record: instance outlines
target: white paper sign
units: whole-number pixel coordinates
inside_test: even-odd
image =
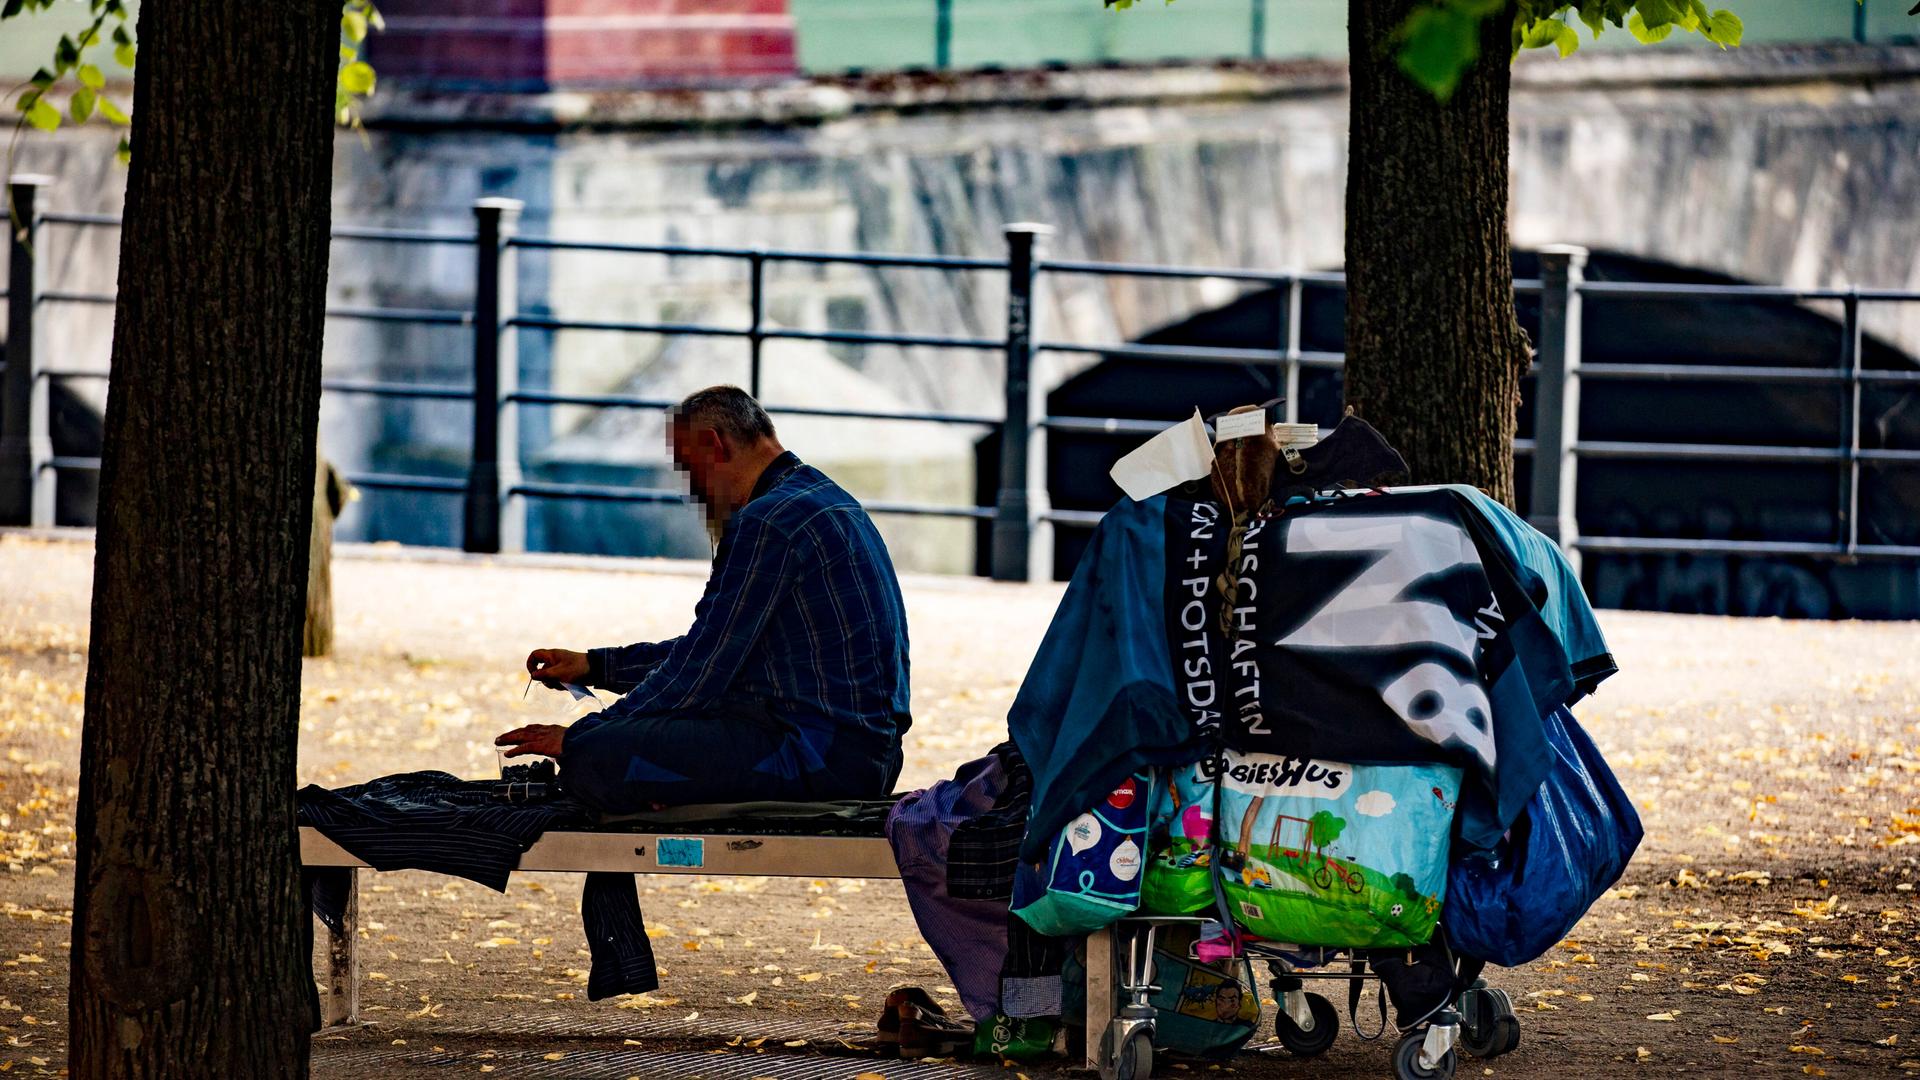
[[[1266,414],[1264,408],[1250,411],[1230,414],[1219,417],[1215,423],[1215,444],[1229,440],[1263,435],[1267,432]]]
[[[1309,423],[1285,423],[1273,425],[1273,430],[1283,448],[1306,448],[1317,444],[1319,436],[1317,425]]]
[[[1118,461],[1109,472],[1116,484],[1133,500],[1144,500],[1186,481],[1204,478],[1211,474],[1214,456],[1200,411],[1196,408],[1190,418],[1163,431]]]

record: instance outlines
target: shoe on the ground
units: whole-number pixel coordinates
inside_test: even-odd
[[[917,986],[899,985],[890,990],[876,1023],[877,1034],[873,1043],[882,1053],[893,1054],[897,1052],[900,1041],[901,1007],[909,1003],[943,1017],[944,1011],[925,990]]]
[[[946,1015],[942,1008],[918,988],[908,988],[901,996],[896,1008],[898,1027],[898,1051],[901,1058],[920,1058],[932,1056],[949,1056],[969,1052],[972,1048],[975,1036],[973,1024],[969,1021],[960,1021]]]

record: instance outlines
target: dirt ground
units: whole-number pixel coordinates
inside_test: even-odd
[[[1490,1063],[1462,1061],[1461,1075],[1525,1078],[1586,1074],[1879,1075],[1920,1072],[1920,907],[1913,892],[1920,845],[1920,636],[1912,624],[1811,623],[1604,612],[1601,619],[1623,671],[1576,711],[1642,810],[1649,836],[1624,880],[1547,959],[1492,976],[1521,1005],[1522,1048]],[[912,1067],[858,1057],[839,1042],[866,1031],[890,984],[916,981],[953,1001],[945,976],[916,932],[897,882],[721,878],[640,879],[665,988],[648,998],[587,1002],[576,876],[519,875],[505,894],[430,874],[400,873],[372,879],[362,897],[365,1026],[316,1038],[315,1074],[322,1077],[563,1076],[961,1076],[958,1067]],[[305,667],[299,780],[334,785],[417,767],[492,776],[493,734],[561,711],[550,694],[523,703],[522,656],[536,645],[586,646],[669,636],[684,628],[701,584],[696,567],[626,563],[566,569],[367,550],[337,564],[338,651]],[[0,536],[0,1039],[0,1074],[41,1075],[63,1071],[72,877],[71,846],[87,632],[90,545]],[[902,786],[924,786],[1002,738],[1005,710],[1059,596],[1059,588],[917,578],[908,582],[916,718]],[[1347,1035],[1317,1064],[1246,1054],[1218,1071],[1248,1076],[1389,1075],[1385,1048]],[[1060,1071],[1024,1065],[1031,1078]]]

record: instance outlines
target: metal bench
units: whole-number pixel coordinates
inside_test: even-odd
[[[604,871],[643,874],[722,875],[818,878],[899,879],[899,871],[885,837],[737,831],[715,832],[661,829],[644,831],[550,831],[523,854],[519,870],[580,873]],[[358,1023],[360,975],[357,916],[359,871],[370,867],[309,826],[300,828],[301,858],[306,866],[348,868],[351,880],[340,932],[328,931],[327,989],[323,999],[324,1022],[330,1026]],[[1087,1067],[1097,1069],[1100,1043],[1118,1008],[1113,934],[1106,930],[1089,937],[1087,968],[1089,1009]],[[1090,1007],[1101,1000],[1109,1004],[1105,1010]],[[751,818],[733,825],[751,827]]]

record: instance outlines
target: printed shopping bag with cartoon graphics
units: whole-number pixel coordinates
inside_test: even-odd
[[[1129,778],[1088,811],[1070,821],[1054,841],[1038,881],[1030,874],[1017,875],[1013,910],[1037,932],[1057,936],[1084,934],[1108,925],[1138,909],[1150,811],[1156,793],[1153,773],[1144,771]],[[1029,882],[1045,885],[1043,889],[1032,888]]]
[[[1142,888],[1142,907],[1158,914],[1183,914],[1211,910],[1216,862],[1233,919],[1250,934],[1285,943],[1342,947],[1397,947],[1424,943],[1431,936],[1444,900],[1449,846],[1461,775],[1457,767],[1436,764],[1369,766],[1230,751],[1222,757],[1178,770],[1161,799],[1154,819],[1166,828],[1166,841],[1155,845]]]

